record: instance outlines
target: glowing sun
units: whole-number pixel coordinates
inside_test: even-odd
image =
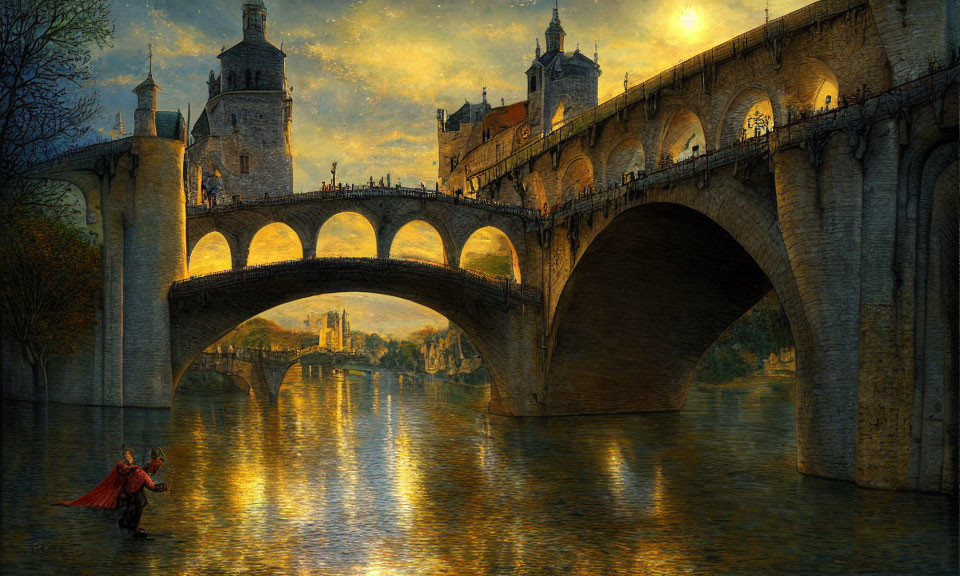
[[[674,19],[673,26],[676,33],[691,37],[697,37],[702,30],[704,25],[702,16],[699,9],[687,6],[685,7],[680,7]]]

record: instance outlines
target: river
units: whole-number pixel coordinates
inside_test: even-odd
[[[489,388],[434,382],[416,384],[385,372],[374,376],[333,374],[311,378],[291,370],[274,406],[241,394],[179,393],[171,410],[126,409],[9,403],[3,405],[2,574],[288,574],[355,575],[532,574],[846,574],[852,572],[912,574],[957,574],[957,500],[941,495],[865,490],[843,482],[801,475],[796,470],[794,387],[791,380],[765,377],[717,386],[693,385],[683,411],[660,414],[518,419],[484,414]],[[139,462],[153,444],[162,444],[169,459],[157,477],[172,486],[168,493],[150,494],[142,523],[154,540],[123,538],[114,523],[116,514],[53,506],[49,502],[77,497],[98,483],[118,459],[122,441],[135,446]]]

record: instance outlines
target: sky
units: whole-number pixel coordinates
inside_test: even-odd
[[[394,182],[434,184],[437,176],[436,109],[456,110],[466,100],[477,103],[485,86],[491,105],[516,102],[525,97],[525,75],[551,16],[552,0],[267,0],[267,38],[286,52],[286,74],[293,91],[294,191],[316,190],[329,176],[330,163],[338,161],[338,180],[358,183],[390,173]],[[131,91],[147,74],[147,45],[153,43],[153,75],[160,88],[158,109],[180,111],[194,122],[206,101],[209,70],[219,71],[218,52],[242,40],[241,0],[161,0],[150,2],[114,1],[116,32],[112,46],[94,53],[92,62],[103,113],[94,130],[108,133],[119,110],[131,132],[136,101]],[[565,48],[593,55],[596,42],[601,70],[598,99],[602,102],[623,90],[624,73],[633,85],[691,56],[763,23],[766,0],[559,0],[559,16],[566,33]],[[435,312],[397,307],[396,300],[340,295],[315,306],[354,303],[357,330],[408,332],[425,325],[439,325]],[[344,217],[324,241],[331,252],[368,249],[363,221]],[[270,229],[251,250],[251,263],[296,257],[296,251],[282,230]],[[398,236],[404,257],[436,260],[439,240],[433,231],[423,227]],[[190,266],[215,269],[224,258],[222,249],[202,246]],[[804,6],[806,0],[769,0],[771,19]],[[273,317],[289,325],[289,317],[324,311],[303,303]],[[404,322],[376,322],[379,313],[392,309]]]

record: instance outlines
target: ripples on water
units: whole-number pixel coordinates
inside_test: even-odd
[[[2,556],[3,574],[328,574],[332,575],[551,574],[843,574],[853,572],[917,574],[957,573],[956,500],[943,496],[863,490],[846,483],[799,475],[795,469],[795,411],[791,381],[766,379],[719,387],[695,386],[680,413],[539,419],[503,418],[483,413],[489,389],[437,383],[400,383],[395,375],[306,377],[290,372],[275,406],[263,405],[244,395],[179,395],[172,410],[118,409],[50,405],[46,410],[17,402],[3,406]],[[121,537],[112,513],[54,507],[49,501],[79,496],[99,482],[118,458],[122,441],[138,447],[138,461],[153,444],[163,444],[169,461],[157,477],[172,485],[168,494],[150,494],[143,525],[156,540],[138,541]]]

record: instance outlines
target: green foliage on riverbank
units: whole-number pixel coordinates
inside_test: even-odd
[[[420,351],[418,344],[408,341],[404,341],[400,342],[392,340],[387,343],[387,352],[380,358],[379,362],[380,366],[389,370],[399,371],[422,372],[424,369],[424,358]]]
[[[695,380],[709,382],[718,382],[745,376],[762,368],[764,361],[772,354],[780,354],[782,350],[792,349],[793,345],[789,325],[780,303],[775,294],[771,292],[728,328],[707,351],[700,360],[695,373]]]
[[[247,321],[240,325],[217,342],[210,348],[215,350],[218,345],[225,349],[231,345],[235,347],[265,349],[289,349],[294,350],[307,347],[316,343],[316,336],[286,329],[274,322],[266,319],[257,317]]]

